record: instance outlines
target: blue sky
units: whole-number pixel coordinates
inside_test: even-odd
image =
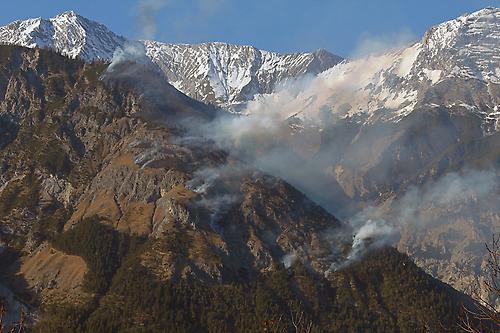
[[[465,12],[471,12],[487,6],[499,6],[500,0],[352,0],[345,1],[327,0],[127,0],[21,0],[11,1],[4,0],[1,5],[0,24],[5,24],[13,20],[41,16],[47,18],[67,10],[73,10],[91,19],[101,22],[117,33],[133,38],[144,38],[146,33],[142,30],[138,13],[141,4],[149,4],[150,13],[155,19],[154,39],[170,42],[184,42],[189,43],[211,41],[221,41],[242,44],[250,44],[265,49],[282,52],[306,51],[323,47],[342,56],[352,55],[365,40],[388,42],[418,38],[431,26],[456,17]]]

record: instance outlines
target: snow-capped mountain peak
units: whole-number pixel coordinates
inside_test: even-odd
[[[251,46],[236,45],[218,42],[194,45],[182,44],[170,44],[153,41],[139,41],[145,45],[146,54],[159,69],[164,72],[171,83],[182,92],[198,100],[229,108],[235,108],[254,98],[256,94],[271,93],[281,81],[307,74],[315,75],[333,66],[343,59],[324,50],[307,53],[282,54],[260,50]],[[72,11],[68,11],[48,20],[40,18],[14,22],[6,26],[0,28],[0,43],[23,46],[31,48],[38,47],[49,48],[71,58],[79,58],[88,62],[99,60],[110,61],[116,49],[127,43],[127,39],[112,32],[103,25],[85,18]]]
[[[2,44],[18,45],[31,48],[36,47],[49,48],[71,58],[80,58],[85,61],[90,62],[97,60],[107,60],[111,59],[116,48],[122,45],[126,39],[113,33],[103,25],[85,18],[72,11],[68,11],[47,20],[42,18],[30,19],[22,21],[17,21],[0,28],[0,40]]]
[[[473,13],[464,15],[431,28],[420,41],[409,47],[363,58],[346,61],[324,50],[307,53],[283,54],[261,50],[251,46],[237,45],[218,42],[198,44],[172,44],[153,41],[141,41],[149,58],[166,76],[172,85],[192,98],[231,109],[243,108],[248,102],[273,93],[277,87],[304,75],[316,76],[320,84],[307,87],[295,98],[290,113],[306,114],[327,108],[342,116],[362,116],[371,119],[383,118],[396,121],[411,113],[418,104],[450,106],[463,105],[496,122],[499,102],[492,88],[481,93],[481,100],[464,93],[459,104],[455,99],[459,97],[449,89],[438,93],[430,94],[428,89],[439,89],[447,80],[472,80],[484,85],[500,85],[500,8],[487,8]],[[96,60],[111,60],[116,49],[127,43],[127,39],[112,32],[104,26],[70,11],[47,20],[40,18],[18,21],[0,28],[0,43],[49,48],[71,58],[77,57],[89,62]],[[307,107],[297,105],[302,97]]]
[[[152,41],[144,41],[147,54],[167,76],[172,84],[178,89],[196,99],[230,108],[234,108],[252,99],[257,95],[271,93],[279,84],[288,79],[308,74],[316,75],[340,62],[341,58],[323,50],[307,53],[281,54],[257,49],[253,46],[237,45],[217,42],[192,45],[188,44],[169,44]]]
[[[493,8],[489,7],[470,14],[463,15],[453,20],[443,23],[432,28],[425,34],[423,41],[425,57],[418,65],[437,68],[430,68],[444,70],[443,74],[477,79],[489,82],[500,83],[500,57],[499,53],[500,33],[500,8]]]
[[[465,15],[431,28],[420,41],[400,50],[391,50],[384,53],[345,61],[321,73],[297,94],[292,95],[285,91],[262,97],[261,105],[280,105],[280,111],[290,116],[313,120],[318,118],[318,114],[328,110],[339,117],[352,117],[366,123],[371,123],[379,120],[388,121],[399,121],[416,110],[437,108],[446,109],[450,112],[472,112],[484,120],[484,132],[489,133],[500,130],[500,96],[498,92],[500,81],[500,8],[487,8],[477,12]]]

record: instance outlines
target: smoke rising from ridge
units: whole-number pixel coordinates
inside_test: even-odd
[[[368,250],[384,246],[393,246],[398,243],[400,230],[408,225],[424,227],[424,223],[436,224],[441,221],[425,221],[419,210],[430,205],[437,205],[443,209],[456,203],[463,204],[474,197],[492,201],[486,194],[497,189],[498,182],[494,171],[465,170],[460,173],[449,173],[421,188],[411,186],[390,202],[390,207],[378,206],[369,199],[362,199],[361,194],[338,182],[344,177],[354,184],[357,180],[355,173],[349,176],[349,172],[361,172],[364,165],[376,160],[382,165],[394,163],[392,155],[380,155],[373,147],[377,140],[386,147],[399,138],[402,128],[410,129],[425,124],[423,119],[408,120],[401,126],[372,125],[366,129],[349,121],[327,96],[335,92],[331,84],[324,76],[303,78],[287,82],[274,94],[264,96],[251,102],[240,116],[223,116],[192,131],[215,141],[217,145],[234,156],[269,174],[284,179],[338,217],[350,221],[347,231],[352,233],[352,248],[345,260],[333,264],[330,271],[335,271],[359,259]],[[431,130],[436,142],[450,140],[447,136],[453,131],[446,124]],[[357,75],[337,85],[348,93],[355,91]],[[391,182],[393,176],[389,168],[383,168],[377,176],[380,182]],[[288,265],[300,256],[290,252],[282,261]],[[408,147],[402,147],[403,151],[415,149],[410,141]],[[324,138],[330,135],[336,138],[330,142]],[[369,205],[357,213],[359,207]]]
[[[155,37],[157,30],[156,16],[158,11],[168,5],[169,1],[167,0],[140,0],[137,5],[138,19],[138,23],[141,30],[140,39],[152,39]]]
[[[436,226],[448,222],[441,220],[439,215],[432,215],[426,214],[429,210],[446,211],[455,207],[460,210],[460,215],[465,217],[470,216],[474,213],[468,210],[468,204],[476,202],[495,200],[500,204],[500,200],[495,198],[500,191],[500,179],[494,170],[473,170],[469,169],[461,172],[452,172],[422,187],[411,186],[405,193],[391,201],[389,206],[385,207],[369,206],[353,216],[349,222],[355,231],[353,241],[352,249],[343,265],[332,267],[333,271],[339,269],[352,262],[359,259],[368,248],[376,248],[387,245],[394,246],[399,240],[398,234],[408,226],[417,231],[424,229],[431,225]]]
[[[231,206],[239,200],[239,196],[236,191],[231,189],[224,183],[231,179],[240,178],[246,171],[243,167],[239,168],[234,168],[227,165],[217,167],[210,167],[199,169],[194,172],[193,177],[187,184],[187,188],[200,195],[201,199],[196,202],[196,205],[205,209],[209,212],[210,218],[210,225],[213,230],[220,234],[224,231],[218,225],[219,220],[228,210]]]
[[[409,46],[415,42],[418,38],[410,29],[404,29],[400,31],[385,35],[379,35],[375,36],[368,34],[362,35],[357,44],[354,50],[351,54],[351,58],[361,58],[373,55],[379,55],[391,50],[395,50]]]
[[[146,56],[146,51],[144,45],[139,42],[127,42],[121,47],[119,47],[114,51],[112,60],[107,69],[107,73],[112,73],[116,72],[117,66],[123,63],[128,62],[140,63],[145,64],[149,62],[148,58]],[[118,74],[122,75],[126,75],[126,69],[120,69]]]
[[[202,137],[212,140],[220,148],[242,163],[237,165],[225,166],[200,171],[194,175],[190,188],[201,195],[202,199],[200,204],[211,211],[213,228],[217,228],[216,221],[237,200],[231,191],[221,193],[209,191],[213,183],[220,179],[221,170],[228,169],[236,175],[244,164],[285,180],[336,216],[350,222],[345,232],[350,234],[352,247],[345,259],[332,264],[331,271],[341,268],[360,258],[368,250],[397,243],[399,231],[407,225],[424,225],[420,208],[432,205],[443,207],[457,202],[462,204],[475,196],[488,200],[487,193],[494,190],[497,183],[494,172],[469,171],[448,174],[422,188],[414,187],[405,188],[394,179],[397,175],[391,167],[395,161],[411,167],[419,162],[421,148],[413,146],[414,142],[405,142],[393,150],[391,145],[401,137],[401,132],[427,124],[424,119],[409,117],[396,126],[390,126],[380,122],[364,126],[356,121],[356,110],[367,111],[372,105],[364,100],[366,87],[374,80],[384,76],[379,72],[397,65],[397,51],[389,55],[385,54],[358,59],[354,63],[345,63],[317,76],[309,76],[287,81],[272,94],[261,96],[250,102],[240,115],[224,114],[209,122],[185,122],[184,126],[188,129],[188,137],[179,138],[179,142]],[[381,208],[376,198],[367,196],[392,181],[402,188],[398,196]],[[453,136],[445,137],[456,130],[451,124],[432,129],[431,141],[422,144],[439,144],[443,141],[457,142]],[[283,263],[288,266],[301,256],[294,252],[283,257]],[[404,154],[408,151],[417,155],[416,161]],[[377,175],[366,175],[371,168],[377,171]],[[350,105],[359,100],[363,101],[357,106]],[[415,178],[419,173],[408,173]],[[439,221],[426,221],[426,223],[439,223]]]

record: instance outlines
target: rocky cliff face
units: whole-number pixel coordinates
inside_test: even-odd
[[[10,131],[1,148],[0,226],[2,281],[22,299],[29,312],[36,314],[40,331],[76,330],[108,332],[144,327],[159,328],[172,327],[188,332],[198,328],[217,333],[222,328],[237,331],[261,331],[268,321],[291,310],[318,314],[317,326],[325,331],[347,327],[376,327],[387,325],[351,319],[358,314],[372,316],[407,333],[423,327],[420,321],[407,322],[405,315],[398,315],[398,320],[390,319],[402,303],[408,313],[428,321],[427,304],[438,304],[439,311],[431,315],[433,328],[445,314],[447,323],[452,323],[460,295],[424,274],[405,257],[392,250],[385,250],[345,272],[331,272],[331,263],[345,260],[350,251],[351,237],[338,220],[285,181],[265,174],[218,148],[213,141],[185,130],[186,122],[210,122],[219,111],[192,100],[177,91],[155,72],[134,63],[121,63],[123,71],[68,59],[45,50],[3,46],[1,50],[0,108],[3,124]],[[406,290],[415,290],[416,303],[407,301]],[[144,82],[133,79],[137,70],[141,71]],[[212,317],[214,313],[225,318],[222,322]],[[281,306],[268,311],[277,300]]]
[[[19,253],[21,258],[12,263],[8,274],[12,284],[20,288],[24,282],[27,289],[39,294],[46,301],[68,297],[78,298],[86,267],[85,263],[60,253],[50,246],[50,241],[58,234],[96,216],[106,224],[123,233],[151,239],[152,246],[142,254],[143,263],[162,280],[187,278],[211,282],[228,281],[272,270],[290,253],[303,257],[317,272],[324,272],[328,267],[327,257],[331,255],[331,249],[323,239],[320,231],[341,227],[336,219],[285,182],[241,166],[209,142],[198,139],[194,142],[182,144],[182,133],[175,123],[184,116],[206,118],[212,111],[202,104],[190,100],[166,83],[150,95],[141,94],[127,77],[105,72],[106,68],[69,60],[42,50],[29,51],[15,47],[2,47],[1,115],[12,134],[5,140],[1,155],[2,181],[0,189],[0,233],[3,246]]]

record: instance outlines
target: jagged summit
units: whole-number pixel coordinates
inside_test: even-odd
[[[231,108],[245,103],[260,94],[271,93],[279,83],[287,79],[307,74],[317,74],[331,67],[340,62],[341,58],[325,51],[321,52],[284,54],[260,50],[252,46],[238,45],[216,42],[191,45],[187,44],[170,44],[153,41],[144,41],[147,55],[165,72],[171,83],[178,89],[195,99]]]
[[[422,42],[424,51],[427,57],[426,62],[421,65],[435,66],[439,65],[448,75],[467,77],[500,84],[500,56],[498,51],[500,38],[500,8],[489,7],[470,14],[466,14],[454,19],[431,28],[425,35]]]
[[[97,60],[107,60],[111,59],[116,48],[125,42],[125,38],[115,34],[101,24],[90,20],[72,11],[67,11],[47,20],[42,18],[30,19],[22,21],[17,21],[0,28],[0,41],[4,44],[10,44],[28,47],[43,47],[52,49],[70,58],[80,58],[85,61],[91,62]]]
[[[31,48],[36,47],[50,48],[62,54],[71,58],[80,58],[85,61],[106,60],[111,59],[116,48],[124,43],[126,39],[113,33],[104,26],[96,22],[90,20],[80,15],[73,11],[67,11],[47,20],[42,18],[30,19],[22,21],[17,21],[0,28],[0,41],[4,44],[18,45]]]
[[[500,8],[489,7],[430,28],[420,42],[409,47],[362,59],[347,61],[322,49],[307,53],[283,54],[261,50],[252,46],[213,42],[197,44],[172,44],[149,40],[141,41],[149,58],[167,77],[170,83],[185,94],[200,101],[217,105],[229,109],[240,109],[256,97],[273,93],[279,85],[289,80],[306,74],[317,75],[328,81],[329,92],[324,94],[327,101],[320,97],[311,105],[307,91],[303,94],[306,104],[320,111],[326,105],[338,113],[338,108],[348,111],[348,115],[371,115],[385,109],[384,117],[391,120],[400,119],[413,111],[428,89],[438,85],[445,80],[456,79],[464,80],[471,79],[490,84],[500,84],[500,57],[498,53],[498,42],[500,38]],[[112,32],[104,26],[83,17],[71,10],[48,20],[39,18],[15,22],[0,28],[0,42],[28,47],[46,47],[72,58],[78,57],[86,61],[112,59],[114,51],[126,43],[127,39]],[[482,114],[486,113],[489,122],[495,123],[498,101],[493,96],[487,103],[476,110]],[[425,100],[427,104],[450,106],[455,96],[451,96],[447,101]],[[473,109],[476,103],[473,98],[457,103]],[[356,89],[343,94],[344,82],[352,82]]]
[[[56,17],[79,17],[84,18],[73,10],[67,10],[69,11],[62,12],[62,13],[57,15]]]
[[[315,86],[311,88],[306,87],[299,97],[302,101],[301,107],[297,107],[298,98],[291,101],[290,115],[296,115],[299,108],[301,117],[313,117],[321,110],[327,108],[340,117],[355,117],[369,123],[377,120],[398,121],[415,111],[424,108],[443,108],[453,112],[472,112],[484,119],[484,129],[487,134],[500,129],[500,98],[497,87],[500,83],[500,8],[487,8],[429,28],[421,41],[407,47],[352,60],[347,60],[319,74],[318,79],[322,81],[319,89]]]
[[[171,44],[152,41],[140,41],[145,45],[147,56],[163,71],[174,86],[189,96],[204,102],[232,108],[251,100],[257,94],[271,93],[281,81],[304,74],[317,74],[335,65],[343,59],[324,50],[319,50],[309,53],[282,54],[260,50],[252,46],[236,45],[220,42],[205,43],[193,45],[187,44]],[[67,11],[47,20],[41,18],[17,21],[0,28],[0,43],[18,45],[31,48],[36,47],[49,48],[71,58],[80,58],[85,61],[90,62],[97,60],[111,60],[115,50],[127,43],[127,39],[114,33],[101,24],[90,20],[72,11]]]

